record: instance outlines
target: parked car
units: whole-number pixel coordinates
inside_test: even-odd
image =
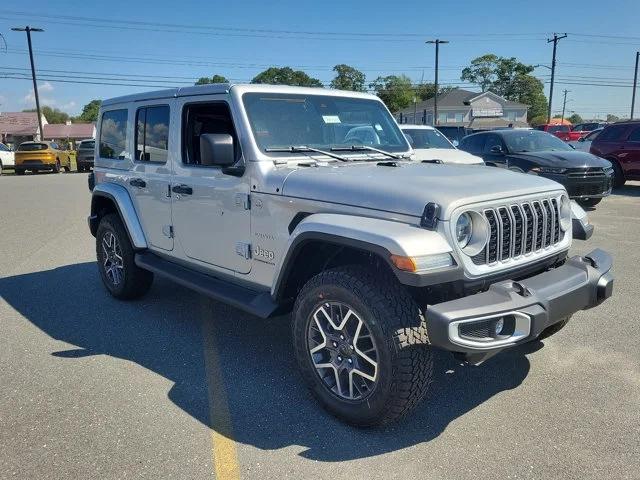
[[[579,138],[578,140],[574,141],[567,142],[576,150],[586,152],[590,152],[591,143],[599,134],[604,128],[599,128],[587,133]]]
[[[261,318],[291,313],[293,350],[303,378],[325,409],[352,424],[371,425],[392,422],[417,406],[429,390],[433,374],[433,348],[451,351],[462,361],[478,363],[504,349],[551,335],[562,328],[573,313],[598,305],[613,293],[612,258],[602,250],[568,258],[573,235],[588,235],[587,225],[572,216],[572,205],[563,186],[540,177],[475,166],[423,163],[410,160],[411,147],[382,101],[372,94],[286,86],[213,84],[131,95],[103,101],[99,113],[97,147],[89,222],[90,231],[96,237],[97,269],[106,289],[117,299],[141,297],[151,286],[154,275],[163,276]],[[356,133],[374,130],[378,141],[375,146],[358,142]],[[152,162],[146,154],[148,146],[165,151]]]
[[[570,198],[574,199],[583,206],[592,207],[596,205],[611,192],[613,177],[613,170],[609,162],[589,153],[577,151],[569,145],[551,134],[535,130],[501,130],[497,131],[478,133],[464,138],[460,148],[476,155],[481,155],[487,165],[505,168],[515,171],[542,176],[558,182],[566,188]]]
[[[640,121],[627,121],[608,125],[596,138],[591,144],[590,153],[604,158],[611,162],[614,170],[614,187],[622,187],[627,180],[640,180]]]
[[[473,164],[484,164],[482,158],[472,155],[467,152],[458,149],[441,133],[433,127],[429,126],[401,124],[400,127],[402,131],[407,138],[414,151],[413,159],[419,161],[440,161],[444,163]]]
[[[442,126],[438,125],[434,127],[442,133],[451,141],[453,145],[457,147],[461,141],[464,137],[472,132],[472,130],[468,128],[459,126]]]
[[[579,132],[572,132],[571,126],[566,124],[545,124],[536,126],[535,129],[546,132],[552,134],[565,141],[577,140],[583,134]]]
[[[10,148],[4,144],[0,142],[0,175],[2,174],[2,170],[5,169],[14,168],[15,156],[14,152]]]
[[[89,171],[94,165],[94,161],[95,139],[88,139],[80,142],[77,149],[77,171],[80,172]]]
[[[72,160],[72,156],[69,151],[64,149],[55,142],[47,141],[28,141],[20,144],[15,153],[15,174],[22,175],[28,170],[32,172],[47,170],[58,173],[62,167],[68,172],[71,170]]]

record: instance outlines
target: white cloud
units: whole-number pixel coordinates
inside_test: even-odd
[[[54,89],[50,82],[46,81],[38,85],[40,100],[41,105],[45,105],[53,106],[57,103],[54,99],[43,97],[42,93],[52,92]],[[31,105],[35,103],[35,95],[32,87],[27,95],[24,96],[23,103]]]
[[[54,90],[54,88],[51,84],[50,82],[46,81],[45,82],[39,85],[39,92],[50,92]]]

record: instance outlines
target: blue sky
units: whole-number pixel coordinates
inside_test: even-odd
[[[158,86],[188,84],[195,78],[220,73],[235,81],[247,81],[269,65],[297,67],[328,83],[333,76],[331,67],[344,62],[365,71],[369,82],[377,76],[404,73],[416,81],[433,79],[433,46],[423,44],[426,39],[440,37],[452,42],[441,47],[441,83],[460,83],[460,70],[472,59],[485,53],[513,56],[528,64],[551,64],[551,45],[545,41],[554,32],[569,32],[569,37],[559,43],[554,112],[562,108],[562,89],[569,89],[567,108],[588,118],[609,113],[629,116],[635,50],[640,49],[640,33],[637,28],[640,11],[639,0],[560,2],[531,2],[494,0],[445,2],[416,1],[392,2],[375,0],[361,1],[200,2],[156,0],[152,2],[112,0],[103,2],[34,0],[27,2],[4,0],[0,8],[0,31],[7,43],[6,51],[0,38],[0,111],[14,111],[34,107],[30,80],[7,78],[28,74],[29,65],[25,34],[10,31],[11,26],[35,25],[47,31],[33,34],[36,66],[43,79],[39,81],[41,102],[77,114],[88,100],[153,89]],[[103,82],[108,76],[110,83],[142,84],[150,86],[124,86],[64,83],[53,80]],[[534,72],[542,79],[548,79],[549,71],[541,67]],[[577,85],[581,83],[596,83],[604,86]],[[100,24],[86,18],[104,19]],[[120,22],[146,22],[138,25]]]

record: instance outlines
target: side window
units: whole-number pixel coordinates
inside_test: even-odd
[[[182,159],[184,164],[191,165],[202,165],[200,158],[200,134],[230,134],[233,140],[236,161],[239,159],[241,154],[238,139],[235,131],[229,106],[224,102],[214,102],[216,103],[196,104],[186,105],[183,110],[182,123],[182,137],[183,141],[182,150]]]
[[[635,128],[631,133],[628,138],[628,141],[639,142],[640,142],[640,128]]]
[[[598,137],[598,141],[615,141],[619,139],[624,133],[627,129],[627,125],[611,125],[613,126],[606,127]]]
[[[486,135],[473,135],[468,137],[467,137],[462,140],[461,149],[474,154],[478,154],[482,153],[486,137]]]
[[[137,110],[136,115],[136,122],[135,145],[136,145],[135,158],[138,161],[147,161],[161,163],[166,163],[168,156],[168,149],[169,127],[170,111],[169,106],[157,106],[143,107]]]
[[[126,137],[128,118],[128,110],[125,109],[103,112],[100,133],[99,154],[101,158],[114,159],[124,159],[126,151]]]
[[[493,135],[487,135],[487,136],[483,151],[485,153],[492,153],[491,149],[496,146],[501,146],[499,147],[503,148],[503,144],[501,139],[499,136],[495,135],[491,134]]]
[[[55,150],[59,149],[58,145],[55,142],[51,142],[50,146],[51,146],[52,149],[57,149]]]

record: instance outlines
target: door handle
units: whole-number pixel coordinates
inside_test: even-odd
[[[138,188],[142,188],[146,187],[146,182],[143,180],[139,178],[133,178],[135,179],[131,179],[129,182],[130,185]]]
[[[192,187],[188,186],[189,185],[179,184],[181,185],[176,185],[172,187],[172,192],[176,193],[177,194],[192,195],[193,191]]]

